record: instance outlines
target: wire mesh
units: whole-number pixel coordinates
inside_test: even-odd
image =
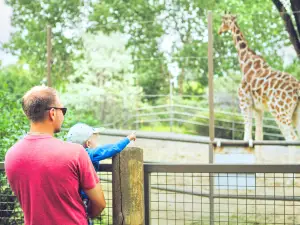
[[[300,200],[299,196],[300,188],[300,181],[296,174],[276,173],[214,173],[213,196],[213,206],[214,212],[210,212],[210,194],[209,173],[160,173],[152,172],[150,176],[151,181],[150,196],[150,216],[151,224],[163,225],[166,224],[211,224],[211,220],[214,224],[300,224]]]

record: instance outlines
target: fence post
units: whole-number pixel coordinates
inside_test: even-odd
[[[143,153],[142,149],[135,147],[128,147],[119,154],[113,157],[113,170],[112,174],[113,180],[113,184],[112,188],[113,192],[113,225],[144,225],[144,180],[143,157]]]
[[[169,111],[170,127],[170,132],[173,132],[173,81],[171,78],[170,82],[170,86],[169,101]]]
[[[213,29],[212,12],[208,10],[208,69],[209,91],[209,111],[210,115],[209,122],[209,134],[210,138],[209,151],[209,163],[212,164],[214,163],[214,149],[213,142],[215,137],[214,116],[214,105],[213,84]],[[210,172],[209,176],[210,192],[209,191],[210,207],[210,225],[214,225],[214,174]]]
[[[51,87],[52,85],[51,74],[52,58],[52,52],[51,35],[52,37],[51,31],[51,27],[49,24],[47,27],[47,86]]]
[[[151,225],[151,174],[146,171],[144,171],[144,192],[145,210],[145,225]]]

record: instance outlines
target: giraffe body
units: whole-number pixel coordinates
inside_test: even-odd
[[[269,111],[273,116],[283,135],[287,141],[298,140],[298,136],[295,130],[296,127],[298,134],[300,131],[300,108],[298,99],[300,95],[300,85],[297,79],[287,73],[275,70],[268,65],[263,58],[250,49],[236,22],[236,17],[232,15],[225,15],[223,18],[222,24],[219,31],[220,34],[226,31],[231,31],[233,36],[233,40],[238,53],[240,67],[243,74],[243,77],[238,90],[239,106],[244,117],[245,127],[244,140],[248,141],[252,139],[252,119],[254,115],[256,124],[255,137],[256,140],[263,140],[263,117],[264,111]],[[290,149],[289,157],[289,161],[295,160],[295,156],[290,152],[296,152]],[[255,150],[260,155],[261,148],[258,146]]]

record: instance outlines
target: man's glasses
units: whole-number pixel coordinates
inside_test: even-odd
[[[44,109],[47,110],[51,110],[52,108],[61,110],[64,116],[66,114],[67,110],[67,108],[51,107]]]

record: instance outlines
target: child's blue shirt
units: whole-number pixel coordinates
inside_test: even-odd
[[[100,160],[104,160],[105,159],[110,158],[119,153],[130,143],[130,141],[127,137],[123,139],[115,144],[109,144],[101,146],[99,146],[93,149],[87,148],[86,149],[87,152],[91,160],[96,171],[99,171],[99,164]],[[82,198],[88,198],[88,197],[84,192],[82,189],[80,192]]]

